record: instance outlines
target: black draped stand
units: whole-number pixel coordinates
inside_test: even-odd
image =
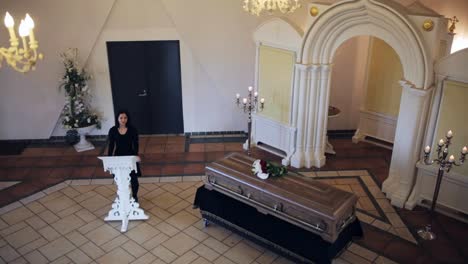
[[[331,263],[331,260],[339,254],[354,237],[361,237],[363,234],[360,223],[357,219],[341,232],[337,240],[333,243],[327,242],[317,235],[273,216],[258,212],[255,208],[216,191],[212,191],[208,190],[202,186],[197,190],[194,202],[194,206],[199,208],[204,219],[222,226],[257,243],[262,246],[271,250],[298,263]]]

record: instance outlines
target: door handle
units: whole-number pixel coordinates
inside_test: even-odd
[[[147,94],[146,90],[143,90],[143,92],[137,95],[140,97],[144,97],[148,95]]]

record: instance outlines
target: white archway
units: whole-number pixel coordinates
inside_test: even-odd
[[[386,1],[385,5],[381,1],[373,0],[355,0],[340,2],[326,10],[311,26],[305,35],[302,50],[302,64],[330,64],[337,48],[344,42],[353,37],[361,35],[371,35],[380,38],[389,44],[396,52],[399,56],[404,70],[404,78],[416,87],[420,89],[428,88],[432,80],[432,65],[428,61],[428,56],[421,37],[413,25],[398,8],[397,6],[392,7],[388,5],[392,1]]]
[[[328,104],[329,100],[331,64],[336,49],[344,42],[353,37],[361,35],[369,35],[377,37],[388,43],[397,53],[403,66],[404,78],[400,83],[403,88],[392,159],[389,177],[384,184],[383,189],[394,205],[402,207],[407,199],[414,182],[416,163],[419,156],[426,116],[428,101],[432,83],[432,67],[427,50],[421,37],[412,22],[406,17],[404,8],[390,1],[366,0],[350,0],[340,2],[325,10],[312,24],[306,33],[301,50],[301,64],[296,67],[296,76],[301,79],[297,81],[300,96],[296,114],[298,131],[296,145],[296,150],[291,159],[291,164],[296,167],[322,167],[325,163],[325,157],[324,153],[326,136]]]

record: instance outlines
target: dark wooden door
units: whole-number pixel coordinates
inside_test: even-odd
[[[180,60],[179,41],[138,41],[136,42],[107,42],[114,111],[124,108],[130,112],[133,123],[141,134],[159,134],[184,133],[183,122]]]
[[[150,93],[152,104],[152,117],[151,121],[153,133],[158,134],[179,133],[183,133],[183,121],[182,104],[181,81],[180,57],[179,48],[179,41],[160,41],[156,42],[151,42],[146,51],[147,59],[152,63],[149,63],[148,75],[150,86]]]

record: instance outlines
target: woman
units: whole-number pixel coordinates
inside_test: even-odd
[[[139,145],[138,138],[138,133],[136,129],[131,125],[129,113],[126,111],[119,111],[116,116],[115,125],[109,131],[108,136],[109,140],[108,155],[111,156],[124,156],[133,155],[138,156]],[[139,187],[138,176],[141,176],[141,172],[139,162],[137,162],[137,172],[133,171],[130,173],[131,181],[132,195],[136,202],[138,202],[138,198],[137,195]]]

